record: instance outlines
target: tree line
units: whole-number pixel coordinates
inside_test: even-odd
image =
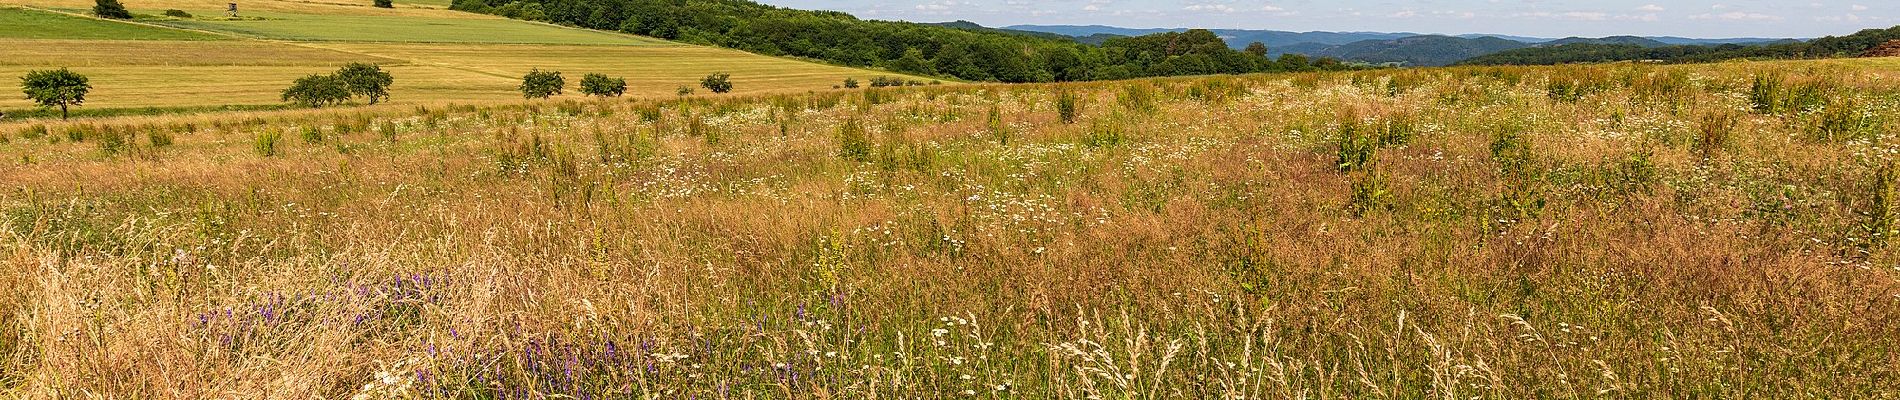
[[[1518,49],[1462,60],[1460,65],[1545,65],[1626,61],[1651,61],[1677,63],[1713,62],[1734,59],[1801,59],[1843,57],[1853,57],[1890,40],[1900,40],[1900,26],[1883,29],[1868,29],[1846,36],[1829,36],[1802,42],[1783,42],[1753,45],[1728,44],[1722,45],[1687,45],[1652,47],[1629,44],[1611,44],[1577,43],[1555,46]]]
[[[1112,39],[1097,47],[1070,40],[905,22],[862,20],[841,12],[797,10],[770,6],[743,0],[453,0],[452,9],[648,36],[696,44],[720,46],[769,55],[808,58],[847,66],[876,67],[907,74],[950,77],[974,81],[1033,82],[1103,80],[1161,76],[1348,69],[1353,66],[1331,59],[1311,59],[1297,54],[1270,60],[1264,45],[1252,46],[1246,51],[1234,50],[1211,31],[1197,30]]]

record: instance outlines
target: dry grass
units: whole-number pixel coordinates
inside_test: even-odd
[[[48,126],[2,125],[0,223],[7,252],[0,280],[0,388],[7,397],[535,398],[574,397],[757,398],[978,397],[987,398],[1693,398],[1888,397],[1900,390],[1900,272],[1886,237],[1892,228],[1889,128],[1896,114],[1893,72],[1820,63],[1453,69],[1156,80],[1049,86],[972,86],[654,101],[561,102],[423,109],[404,107],[103,120]],[[1874,121],[1840,135],[1814,136],[1821,112],[1751,113],[1753,77],[1773,73]],[[1078,122],[1062,124],[1054,106],[1059,91],[1079,96]],[[1711,114],[1734,120],[1722,135],[1703,127]]]

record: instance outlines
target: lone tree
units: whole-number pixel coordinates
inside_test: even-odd
[[[296,80],[291,87],[282,92],[282,99],[311,107],[321,107],[326,105],[339,104],[349,99],[352,95],[347,85],[335,75],[320,75],[314,74]]]
[[[373,0],[374,7],[381,8],[393,8],[393,4],[392,0]]]
[[[730,75],[726,73],[714,73],[702,79],[701,86],[714,93],[726,93],[730,92],[732,88],[732,84],[730,80]]]
[[[92,12],[97,16],[102,18],[119,19],[130,19],[133,17],[124,6],[116,0],[97,0]]]
[[[623,95],[626,90],[626,82],[624,78],[610,78],[603,74],[595,73],[591,73],[584,76],[580,84],[582,93],[587,95],[603,97],[617,97]]]
[[[378,65],[361,63],[350,63],[340,69],[335,73],[335,77],[342,82],[352,96],[363,96],[367,98],[370,104],[376,104],[381,101],[389,98],[388,88],[393,82],[393,78],[389,73],[382,70]]]
[[[562,93],[565,82],[559,71],[541,71],[537,69],[533,69],[524,76],[522,82],[518,88],[523,94],[525,98],[532,99],[538,98],[545,99],[553,95]]]
[[[22,89],[28,98],[42,107],[60,107],[62,119],[69,118],[68,107],[83,105],[87,93],[91,88],[86,77],[65,68],[55,70],[34,70],[22,77]]]
[[[843,88],[850,89],[855,89],[860,87],[859,81],[854,78],[847,77],[843,82]]]

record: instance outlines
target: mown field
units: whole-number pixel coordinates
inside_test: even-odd
[[[0,76],[20,76],[31,70],[67,67],[90,77],[94,90],[80,113],[114,113],[116,109],[282,104],[280,92],[299,76],[329,72],[350,61],[381,64],[396,77],[391,99],[399,104],[426,105],[509,102],[521,96],[514,90],[522,75],[534,68],[562,70],[569,81],[567,98],[578,98],[577,82],[586,72],[625,76],[632,96],[674,96],[680,86],[696,87],[700,78],[715,72],[731,73],[738,93],[827,91],[849,77],[864,80],[887,73],[825,65],[615,33],[570,28],[439,9],[440,5],[400,3],[394,10],[347,3],[318,3],[270,0],[242,3],[240,20],[223,17],[223,1],[170,0],[126,3],[136,14],[153,15],[174,7],[194,14],[192,19],[149,17],[128,23],[86,18],[81,3],[26,0],[22,9],[0,5]],[[0,96],[0,110],[18,114],[34,106],[21,96]]]
[[[1699,65],[1428,69],[1016,86],[984,85],[682,99],[529,102],[515,105],[371,108],[114,119],[0,126],[0,244],[0,396],[30,398],[649,398],[1886,398],[1900,392],[1900,269],[1895,269],[1893,139],[1899,72],[1862,61]]]

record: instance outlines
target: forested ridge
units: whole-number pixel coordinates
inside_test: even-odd
[[[1829,36],[1806,41],[1793,41],[1760,45],[1688,45],[1649,47],[1632,44],[1578,43],[1511,50],[1468,59],[1459,63],[1466,65],[1541,65],[1646,60],[1677,63],[1710,62],[1734,59],[1800,59],[1842,57],[1853,57],[1890,40],[1900,40],[1900,26],[1883,29],[1868,29],[1846,36]]]
[[[1268,59],[1264,45],[1235,51],[1211,31],[1195,30],[1110,39],[1098,46],[1066,39],[1015,34],[999,30],[892,21],[862,20],[842,12],[788,9],[741,0],[453,0],[453,9],[656,37],[690,43],[732,48],[761,54],[807,58],[841,65],[882,68],[897,72],[977,81],[1032,82],[1100,80],[1146,77],[1352,68],[1336,60],[1290,55]]]

